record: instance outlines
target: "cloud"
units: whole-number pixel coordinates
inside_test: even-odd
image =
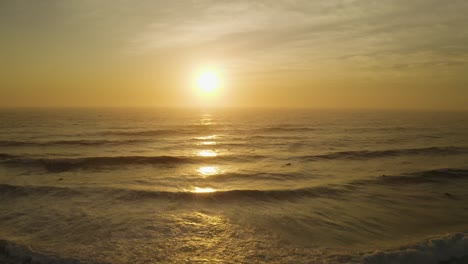
[[[395,0],[382,1],[370,0],[336,0],[322,1],[316,0],[250,1],[204,0],[156,1],[144,0],[137,3],[127,0],[105,1],[94,1],[88,0],[67,2],[55,1],[42,1],[39,5],[33,1],[2,2],[0,8],[0,28],[10,43],[7,49],[3,43],[3,53],[17,49],[22,28],[25,36],[33,36],[34,42],[57,51],[61,49],[80,56],[103,54],[123,53],[143,57],[170,61],[209,58],[216,58],[233,68],[249,72],[256,71],[305,71],[313,69],[335,69],[342,68],[361,71],[404,70],[416,68],[445,67],[465,67],[468,54],[468,2],[463,0],[442,1],[438,0],[415,0],[411,1]]]
[[[130,49],[140,53],[164,53],[168,50],[201,50],[207,54],[213,53],[221,54],[231,60],[247,64],[254,62],[262,63],[265,68],[280,64],[284,67],[306,68],[318,63],[339,64],[353,63],[358,58],[366,58],[365,62],[370,69],[374,65],[391,69],[403,68],[394,65],[417,65],[424,67],[435,65],[464,65],[468,51],[468,16],[468,1],[446,1],[426,0],[404,1],[400,0],[388,1],[362,1],[342,0],[320,1],[195,1],[165,14],[164,19],[157,18],[145,26],[143,30],[134,35],[130,43]],[[418,57],[425,53],[425,62]]]

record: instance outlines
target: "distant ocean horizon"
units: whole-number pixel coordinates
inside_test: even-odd
[[[150,263],[218,262],[225,263],[464,263],[468,254],[468,112],[458,111],[400,110],[340,110],[247,108],[216,109],[132,108],[2,108],[0,112],[0,263]]]

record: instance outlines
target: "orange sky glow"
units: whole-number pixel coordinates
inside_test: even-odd
[[[193,107],[204,106],[229,107],[286,107],[468,110],[468,15],[468,2],[424,0],[408,1],[397,0],[389,1],[215,1],[211,0],[189,1],[139,1],[137,5],[132,1],[1,1],[0,6],[0,31],[2,38],[0,45],[0,107]],[[207,68],[217,74],[202,76],[204,84],[201,89],[197,79]]]

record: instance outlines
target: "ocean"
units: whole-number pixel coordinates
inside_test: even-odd
[[[250,109],[2,109],[0,113],[0,263],[468,263],[468,113],[457,112]]]

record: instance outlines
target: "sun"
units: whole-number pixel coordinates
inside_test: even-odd
[[[196,76],[196,83],[199,93],[204,96],[209,96],[215,94],[218,89],[219,89],[220,83],[220,78],[218,73],[214,70],[211,69],[207,69],[202,71]]]

